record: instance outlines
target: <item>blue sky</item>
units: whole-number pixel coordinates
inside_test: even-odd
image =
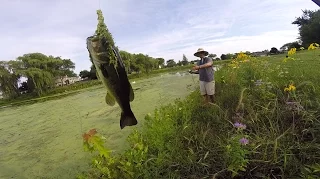
[[[295,41],[298,36],[298,27],[291,24],[294,19],[302,14],[302,9],[318,10],[318,6],[310,0],[226,0],[222,1],[210,0],[99,0],[1,0],[0,11],[0,38],[1,42],[0,47],[0,60],[10,60],[26,53],[39,52],[64,58],[69,58],[76,63],[76,73],[84,69],[89,69],[90,65],[85,41],[87,37],[93,34],[97,24],[96,10],[101,8],[104,14],[105,21],[116,42],[120,49],[133,53],[143,53],[155,57],[162,57],[166,60],[170,59],[181,60],[184,53],[189,60],[197,59],[192,54],[200,47],[214,54],[231,53],[242,51],[256,51],[268,49],[274,46],[278,48],[288,42]]]

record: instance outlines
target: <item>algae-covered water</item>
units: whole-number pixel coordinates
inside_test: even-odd
[[[89,168],[91,158],[89,152],[84,152],[82,144],[82,134],[93,128],[106,137],[107,141],[106,145],[117,152],[121,152],[126,146],[126,136],[135,128],[141,126],[147,113],[152,113],[155,108],[171,102],[177,98],[183,98],[191,92],[192,88],[198,85],[197,75],[191,75],[187,73],[175,73],[161,75],[157,77],[135,81],[131,81],[135,94],[135,100],[131,103],[132,109],[136,116],[139,122],[138,126],[132,127],[127,127],[121,130],[119,125],[120,115],[120,110],[118,105],[111,107],[104,102],[106,92],[102,85],[92,88],[84,89],[81,93],[63,98],[30,105],[0,109],[0,178],[75,178],[77,174]]]

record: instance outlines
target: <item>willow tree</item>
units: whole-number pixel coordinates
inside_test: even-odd
[[[75,67],[73,62],[69,59],[63,59],[60,57],[48,56],[41,53],[29,53],[24,55],[17,58],[16,63],[15,73],[23,76],[27,77],[28,88],[29,92],[35,93],[40,96],[43,92],[50,88],[54,86],[55,80],[62,77],[66,75],[75,75],[75,73],[71,70]]]
[[[7,61],[0,61],[0,90],[3,94],[3,96],[7,98],[11,98],[15,97],[19,95],[18,84],[19,75],[13,73],[13,72],[11,69],[10,63]]]

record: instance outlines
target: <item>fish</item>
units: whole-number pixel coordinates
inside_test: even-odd
[[[127,126],[132,126],[137,125],[138,122],[131,108],[130,104],[134,99],[134,93],[131,85],[128,79],[124,64],[118,50],[115,46],[112,40],[100,36],[94,35],[87,38],[86,42],[89,55],[90,59],[93,63],[96,68],[97,75],[99,79],[103,83],[107,90],[105,98],[105,103],[111,106],[114,106],[116,102],[121,107],[120,128],[122,129]],[[112,51],[110,55],[110,47]],[[109,63],[114,62],[116,63]]]

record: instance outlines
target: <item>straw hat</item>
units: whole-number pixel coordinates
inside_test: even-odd
[[[208,54],[209,53],[202,48],[199,48],[195,54],[194,52],[194,56],[199,57],[199,53],[204,53],[206,57]]]

